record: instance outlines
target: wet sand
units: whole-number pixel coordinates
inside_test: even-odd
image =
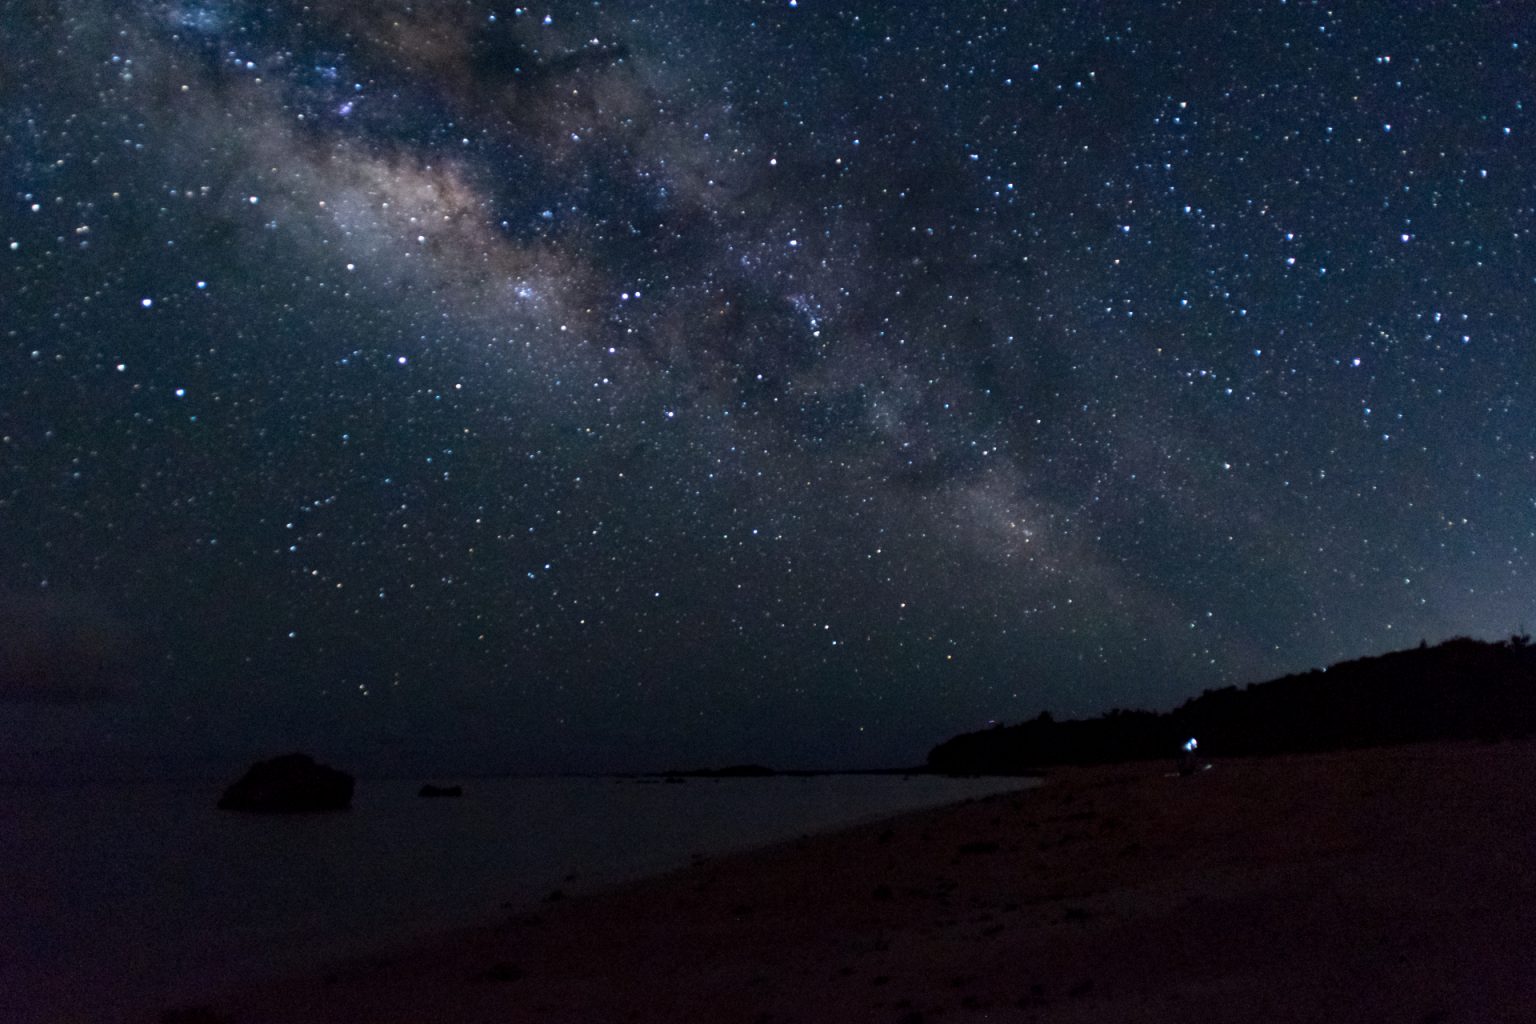
[[[1432,745],[1337,754],[1226,761],[1190,778],[1170,774],[1171,762],[1055,771],[1044,786],[707,862],[607,893],[551,901],[485,929],[442,937],[405,954],[326,970],[314,977],[253,986],[220,1000],[205,1021],[262,1022],[884,1022],[972,1021],[1111,1022],[1387,1021],[1416,1023],[1536,1021],[1536,743]]]

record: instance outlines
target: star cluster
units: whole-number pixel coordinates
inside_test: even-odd
[[[686,758],[873,764],[916,760],[931,741],[991,719],[1169,704],[1200,690],[1456,633],[1495,635],[1524,627],[1532,565],[1536,424],[1531,413],[1535,198],[1529,25],[1492,5],[1107,3],[555,2],[544,4],[63,0],[5,11],[0,79],[0,606],[26,627],[9,658],[33,717],[14,727],[62,748],[147,745],[193,727],[214,747],[307,735],[391,764],[453,757],[483,767],[633,766]],[[135,684],[110,700],[39,710],[36,693],[75,697],[103,663]]]

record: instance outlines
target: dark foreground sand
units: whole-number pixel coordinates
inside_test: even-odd
[[[458,935],[406,956],[232,994],[217,1011],[234,1022],[737,1022],[1093,1021],[1116,1022],[1328,1021],[1536,1022],[1536,744],[1425,746],[1328,755],[1223,762],[1196,777],[1169,777],[1165,763],[1059,771],[1042,787],[706,863],[614,892],[554,902],[488,930]]]

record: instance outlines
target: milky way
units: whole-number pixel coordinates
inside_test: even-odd
[[[994,720],[1170,704],[1201,690],[1457,633],[1507,635],[1529,618],[1536,430],[1530,407],[1536,202],[1528,26],[1491,5],[1150,4],[710,2],[659,4],[74,3],[11,5],[2,17],[0,196],[0,606],[17,625],[0,661],[10,741],[39,757],[105,750],[152,759],[171,736],[194,757],[301,742],[375,763],[531,769],[756,758],[782,764],[911,762],[948,733]]]

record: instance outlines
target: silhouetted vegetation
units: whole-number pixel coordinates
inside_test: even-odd
[[[952,773],[1025,773],[1052,764],[1084,764],[1176,756],[1184,739],[1198,737],[1201,754],[1235,756],[1327,751],[1447,739],[1522,738],[1536,731],[1536,651],[1527,635],[1518,635],[1497,643],[1458,637],[1442,643],[1339,664],[1262,683],[1208,690],[1169,713],[1115,710],[1095,719],[1057,722],[1047,712],[1032,721],[957,736],[935,747],[927,757],[930,770]]]

